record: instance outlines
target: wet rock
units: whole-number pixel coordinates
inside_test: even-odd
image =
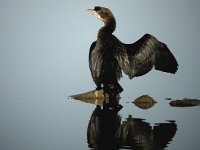
[[[193,99],[185,98],[181,100],[174,100],[169,103],[171,105],[169,106],[176,107],[189,107],[196,106],[200,105],[200,100],[196,99]]]
[[[108,97],[108,95],[106,94],[104,94],[103,90],[97,90],[99,91],[95,90],[94,90],[87,92],[83,93],[70,96],[71,98],[78,99],[95,99],[93,98],[98,99],[102,99]]]
[[[132,102],[138,107],[142,109],[148,109],[152,107],[153,107],[154,104],[157,103],[153,98],[147,95],[143,95],[139,97]]]
[[[80,101],[93,104],[97,105],[102,106],[104,102],[107,103],[108,103],[109,99],[109,98],[108,94],[104,93],[103,90],[93,90],[91,91],[79,94],[69,96],[71,97],[69,98],[72,98],[76,100],[80,100]],[[116,100],[119,101],[120,97],[119,93],[116,97]]]

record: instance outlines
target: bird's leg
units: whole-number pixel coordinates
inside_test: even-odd
[[[103,84],[103,88],[104,92],[105,92],[109,95],[116,95],[122,92],[123,90],[123,89],[119,83],[117,82],[116,82],[112,84]]]
[[[110,93],[110,88],[109,84],[103,84],[103,91],[109,95]]]

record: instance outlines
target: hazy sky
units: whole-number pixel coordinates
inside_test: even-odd
[[[120,40],[126,43],[130,43],[134,42],[146,33],[151,33],[161,41],[167,44],[170,49],[177,59],[180,66],[176,75],[167,74],[157,71],[153,71],[142,77],[129,80],[126,76],[119,82],[124,88],[124,92],[130,95],[133,91],[139,95],[146,92],[155,95],[158,93],[164,96],[168,96],[173,95],[178,98],[191,97],[200,98],[200,81],[199,79],[200,75],[199,60],[200,52],[199,48],[200,38],[200,11],[199,13],[200,4],[200,0],[181,0],[169,0],[165,1],[155,0],[150,1],[144,0],[137,1],[135,0],[83,0],[79,1],[75,0],[0,0],[0,17],[1,21],[0,26],[0,87],[1,99],[7,99],[17,97],[26,93],[34,93],[36,88],[41,88],[45,90],[47,86],[53,88],[62,87],[70,93],[86,91],[95,88],[94,84],[91,77],[88,65],[88,50],[91,44],[96,38],[97,31],[103,24],[93,16],[90,15],[86,10],[97,5],[108,7],[112,10],[117,22],[117,27],[114,33]]]

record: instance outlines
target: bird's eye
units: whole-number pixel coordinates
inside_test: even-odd
[[[101,8],[97,6],[93,9],[96,11],[99,11],[100,9]]]

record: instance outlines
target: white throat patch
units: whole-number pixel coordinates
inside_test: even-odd
[[[95,11],[92,11],[90,12],[100,20],[103,21],[103,20],[99,14]]]

